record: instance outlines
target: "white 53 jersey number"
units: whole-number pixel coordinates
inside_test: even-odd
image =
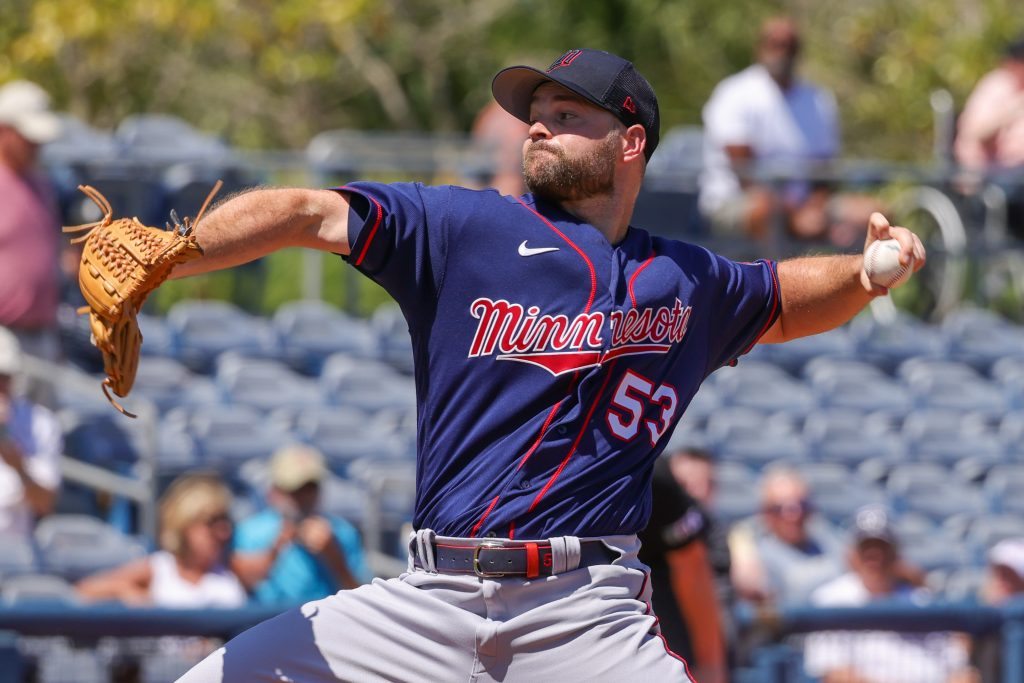
[[[652,382],[628,369],[625,375],[615,391],[606,415],[606,420],[612,433],[624,442],[636,438],[642,428],[647,434],[653,447],[670,426],[678,406],[677,392],[671,385],[665,384],[655,387]],[[649,415],[655,418],[650,420]]]

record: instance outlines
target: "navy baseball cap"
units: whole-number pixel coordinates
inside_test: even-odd
[[[653,88],[629,61],[607,52],[590,49],[573,49],[563,54],[544,71],[528,66],[512,66],[498,72],[492,82],[492,93],[498,104],[518,119],[528,122],[531,101],[536,88],[547,81],[557,83],[596,105],[610,112],[627,126],[638,124],[644,127],[647,137],[645,156],[648,162],[659,141],[660,118],[657,100]]]

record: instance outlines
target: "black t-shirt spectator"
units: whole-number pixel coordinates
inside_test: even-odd
[[[658,616],[662,632],[671,650],[689,661],[693,661],[693,653],[689,634],[671,583],[671,575],[666,559],[666,553],[686,546],[696,541],[707,542],[712,531],[712,525],[707,515],[701,507],[675,480],[665,459],[661,457],[655,464],[652,485],[653,504],[651,516],[647,526],[639,535],[642,543],[639,559],[651,568],[652,598],[654,612]]]

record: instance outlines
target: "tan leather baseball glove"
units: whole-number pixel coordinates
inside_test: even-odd
[[[89,232],[70,241],[74,243],[85,241],[79,268],[80,289],[88,305],[80,309],[80,313],[89,312],[93,343],[102,353],[107,378],[102,383],[103,392],[112,405],[125,415],[132,417],[109,393],[125,398],[134,384],[142,340],[137,315],[148,295],[164,282],[176,265],[203,255],[193,231],[221,184],[219,180],[208,196],[194,221],[186,218],[180,224],[172,211],[176,223],[165,230],[144,225],[136,218],[112,219],[113,211],[105,197],[92,186],[79,186],[80,190],[96,203],[104,217],[98,222],[64,228],[64,232]]]

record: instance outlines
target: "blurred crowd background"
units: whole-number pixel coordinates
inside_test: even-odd
[[[171,681],[225,637],[286,607],[403,570],[414,495],[415,399],[406,323],[380,290],[329,255],[286,251],[228,272],[166,283],[142,310],[143,356],[128,407],[141,417],[131,422],[108,407],[98,388],[102,362],[91,345],[76,280],[79,251],[57,229],[102,217],[75,186],[92,183],[123,214],[157,225],[194,213],[218,177],[229,193],[265,183],[329,187],[356,178],[456,183],[520,193],[519,152],[526,129],[490,104],[489,78],[512,62],[543,66],[570,47],[604,48],[632,59],[660,95],[663,134],[638,202],[635,225],[704,244],[736,259],[858,249],[867,213],[876,209],[919,231],[929,248],[929,264],[911,283],[835,332],[777,347],[758,347],[738,365],[713,374],[689,407],[654,475],[655,514],[645,540],[663,632],[709,681],[1024,682],[1024,613],[1013,599],[1024,587],[1024,16],[1011,0],[582,2],[474,1],[163,0],[159,2],[8,0],[0,6],[0,681]]]

